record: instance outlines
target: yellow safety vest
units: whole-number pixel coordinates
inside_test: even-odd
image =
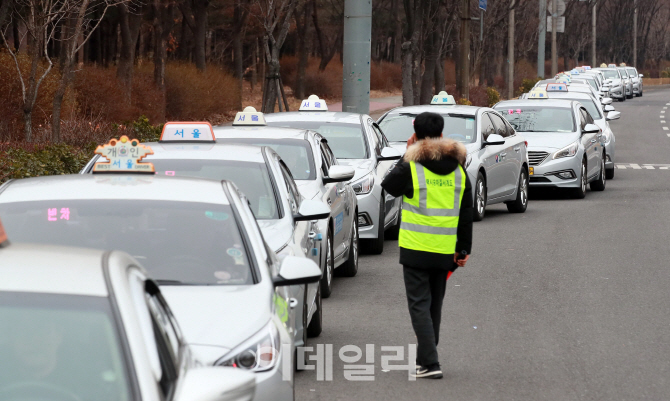
[[[403,248],[441,254],[451,254],[455,253],[458,226],[461,203],[466,183],[467,176],[460,164],[455,171],[447,175],[438,175],[427,169],[419,163],[412,161],[410,163],[414,191],[412,199],[403,195],[402,218],[399,236],[399,246]]]

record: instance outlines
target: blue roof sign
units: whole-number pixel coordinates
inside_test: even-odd
[[[164,125],[159,142],[215,142],[215,138],[212,126],[209,122],[169,122]]]
[[[549,83],[546,88],[546,92],[568,92],[568,88],[567,84],[563,83]]]
[[[93,168],[93,173],[148,173],[152,174],[155,172],[153,163],[141,163],[140,161],[148,155],[154,155],[153,150],[148,146],[142,145],[138,139],[130,139],[125,135],[118,139],[111,139],[107,144],[96,147],[95,153],[107,158],[107,162],[96,162]]]
[[[263,112],[258,112],[254,107],[248,106],[242,111],[237,113],[233,122],[232,126],[265,126],[266,124]]]
[[[326,102],[318,97],[317,95],[311,95],[306,99],[302,101],[299,111],[328,111],[328,107]]]
[[[456,102],[453,96],[448,94],[446,91],[442,91],[435,95],[431,101],[431,105],[456,105]]]

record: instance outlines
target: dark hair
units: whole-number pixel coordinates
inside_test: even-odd
[[[420,140],[427,138],[439,138],[442,134],[444,126],[444,120],[442,116],[438,114],[430,112],[425,112],[420,114],[415,118],[414,127],[417,139]]]

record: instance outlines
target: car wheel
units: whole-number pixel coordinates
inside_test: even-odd
[[[606,169],[606,179],[609,180],[613,179],[615,174],[615,168],[610,168],[612,169]]]
[[[601,160],[601,166],[600,173],[596,181],[591,182],[590,185],[591,190],[596,191],[604,191],[606,187],[606,178],[605,173],[606,175],[605,164],[605,156],[603,153],[603,157]]]
[[[572,197],[576,199],[581,199],[585,198],[586,194],[587,178],[587,173],[586,162],[587,161],[583,160],[581,168],[580,177],[580,187],[572,189]]]
[[[486,181],[482,173],[479,171],[477,178],[475,189],[474,204],[474,208],[475,208],[473,217],[474,221],[480,221],[484,218],[487,199]]]
[[[626,100],[626,96],[625,94],[618,100],[621,102],[625,102]]]
[[[322,313],[322,295],[320,287],[317,291],[316,301],[317,309],[312,318],[307,328],[307,336],[311,338],[317,337],[321,334],[322,330],[322,322],[323,318]]]
[[[517,192],[517,196],[515,200],[511,202],[507,202],[507,208],[509,212],[514,213],[523,213],[526,211],[528,202],[528,179],[527,172],[524,167],[521,171],[518,186]]]
[[[323,276],[320,281],[320,289],[323,297],[327,298],[331,295],[332,289],[333,268],[334,264],[333,257],[334,259],[333,250],[333,243],[332,239],[331,230],[329,230],[327,238],[326,259],[325,267]]]
[[[352,229],[352,236],[350,245],[349,250],[349,255],[347,261],[340,267],[335,271],[339,275],[345,277],[352,277],[356,276],[358,269],[359,243],[358,224],[357,219],[354,219],[354,226]]]
[[[643,91],[640,91],[639,96],[640,97],[644,96],[643,95]]]
[[[377,255],[383,253],[384,245],[384,233],[385,209],[384,204],[385,206],[384,198],[385,200],[385,196],[382,192],[381,200],[382,199],[379,210],[378,234],[376,239],[371,239],[367,240],[367,249],[368,253]]]

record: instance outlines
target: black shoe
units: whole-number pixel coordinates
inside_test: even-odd
[[[421,366],[416,371],[412,376],[417,378],[438,379],[443,379],[443,374],[439,365],[436,365],[430,368]]]

